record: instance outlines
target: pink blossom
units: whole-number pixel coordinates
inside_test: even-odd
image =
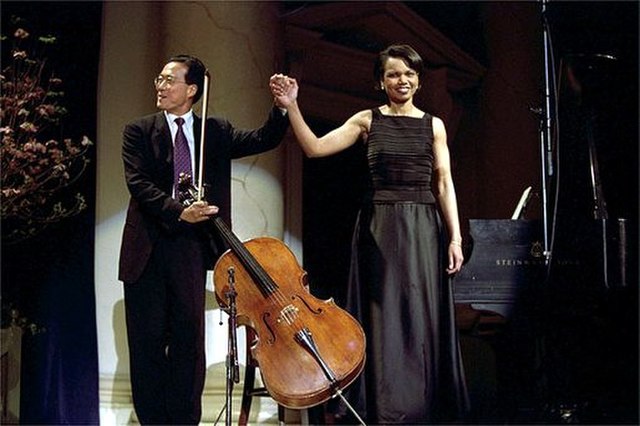
[[[44,104],[37,107],[37,111],[41,116],[48,117],[52,116],[55,112],[55,108],[53,105],[49,104]]]
[[[25,30],[23,28],[19,28],[15,31],[14,36],[15,37],[21,39],[25,39],[29,37],[29,33]]]
[[[46,153],[47,151],[45,145],[40,142],[36,142],[34,145],[35,151],[42,153]]]
[[[22,192],[18,189],[12,188],[8,188],[6,189],[2,189],[2,195],[7,197],[16,196],[20,194]]]
[[[13,54],[13,58],[16,59],[23,59],[27,58],[28,54],[24,51],[14,51]]]
[[[27,132],[35,133],[38,131],[38,127],[33,124],[34,123],[28,122],[23,122],[19,127],[23,130]]]

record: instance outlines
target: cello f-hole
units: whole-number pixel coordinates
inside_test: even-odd
[[[270,316],[270,312],[265,312],[262,316],[262,320],[264,324],[268,331],[269,331],[270,335],[266,340],[267,343],[272,345],[275,344],[276,337],[274,331],[271,326],[268,320]]]
[[[317,308],[319,309],[315,310],[307,303],[306,299],[297,294],[295,296],[294,294],[291,298],[295,300],[296,298],[300,299],[310,312],[314,314],[319,315],[323,313],[323,309],[321,308]]]

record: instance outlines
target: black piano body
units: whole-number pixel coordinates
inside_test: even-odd
[[[637,396],[637,331],[637,288],[633,268],[627,265],[628,252],[635,253],[625,242],[626,232],[621,221],[575,220],[570,225],[584,232],[574,232],[566,226],[562,228],[548,263],[544,255],[544,237],[541,221],[469,219],[469,243],[464,247],[467,260],[462,269],[452,280],[457,322],[472,401],[475,397],[477,416],[482,419],[516,422],[529,420],[527,412],[541,410],[541,404],[556,404],[560,401],[588,401],[599,398],[603,388],[617,397],[615,403],[598,401],[607,410],[626,410]]]
[[[542,225],[540,221],[500,219],[495,220],[469,219],[469,239],[464,245],[466,261],[462,269],[453,279],[453,287],[457,325],[459,332],[468,385],[475,418],[493,421],[516,421],[527,416],[520,413],[536,405],[539,378],[538,373],[537,346],[534,316],[538,299],[536,294],[544,280],[545,267]]]
[[[581,295],[598,297],[604,292],[614,288],[626,287],[637,279],[633,272],[636,262],[630,267],[628,260],[636,251],[629,247],[625,220],[581,220],[576,216],[558,232],[552,256],[545,257],[544,236],[541,221],[533,220],[489,219],[469,219],[469,241],[464,247],[466,262],[453,281],[454,300],[458,307],[499,315],[506,320],[512,320],[537,308],[550,295],[576,298]]]
[[[542,227],[539,221],[500,219],[493,220],[469,219],[470,242],[465,245],[465,256],[467,260],[462,269],[453,280],[454,299],[456,304],[465,305],[476,311],[494,313],[508,319],[515,314],[514,309],[527,299],[543,279],[545,270],[544,247]]]

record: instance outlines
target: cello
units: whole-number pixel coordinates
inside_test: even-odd
[[[238,323],[251,327],[259,338],[251,349],[252,355],[258,362],[265,386],[274,400],[286,407],[298,409],[310,407],[324,402],[354,381],[363,369],[365,357],[365,339],[363,330],[358,322],[335,304],[333,300],[321,301],[312,296],[306,289],[307,275],[299,266],[292,252],[280,240],[264,236],[240,243],[220,217],[213,217],[216,228],[231,247],[216,263],[213,276],[216,296],[224,310],[225,304],[221,296],[228,293],[227,273],[230,267],[235,269],[236,282]]]
[[[288,247],[278,239],[270,237],[260,237],[241,242],[218,214],[210,217],[219,235],[230,248],[218,259],[214,267],[213,277],[216,299],[223,310],[229,310],[228,294],[233,294],[233,305],[238,324],[252,328],[257,338],[249,350],[259,365],[263,383],[272,398],[281,405],[293,409],[304,409],[320,404],[337,395],[360,421],[364,423],[342,394],[342,390],[351,384],[363,370],[366,356],[366,338],[361,325],[348,313],[336,305],[333,299],[319,300],[308,291],[307,276]],[[207,70],[204,84],[200,163],[197,189],[191,182],[190,176],[182,175],[177,193],[184,206],[203,199],[203,181],[206,108],[209,75]],[[229,279],[233,275],[233,284]]]
[[[219,304],[223,310],[228,309],[227,295],[231,292],[228,277],[230,273],[234,276],[234,291],[238,324],[250,327],[256,334],[258,340],[249,349],[258,363],[265,387],[274,400],[285,407],[296,409],[308,408],[322,403],[335,396],[340,396],[346,404],[341,391],[355,380],[364,368],[366,340],[362,327],[350,314],[338,307],[332,299],[320,301],[307,291],[307,274],[299,265],[294,255],[286,245],[276,238],[260,237],[241,242],[220,217],[214,214],[211,218],[218,233],[230,248],[216,262],[213,274],[215,294]],[[187,175],[182,178],[179,193],[182,203],[187,205],[195,201],[196,188],[188,188],[190,179]]]

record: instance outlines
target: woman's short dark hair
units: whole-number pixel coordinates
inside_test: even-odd
[[[168,62],[176,62],[183,63],[188,69],[185,78],[186,84],[195,84],[198,88],[193,100],[193,104],[199,101],[204,91],[204,77],[207,70],[203,63],[197,58],[193,56],[181,54],[171,57]]]
[[[398,44],[396,45],[392,45],[383,50],[379,53],[374,65],[374,71],[375,87],[379,88],[379,83],[383,78],[385,65],[389,58],[399,58],[403,60],[408,67],[416,71],[419,77],[422,77],[424,70],[424,64],[421,57],[411,46],[407,45]]]

